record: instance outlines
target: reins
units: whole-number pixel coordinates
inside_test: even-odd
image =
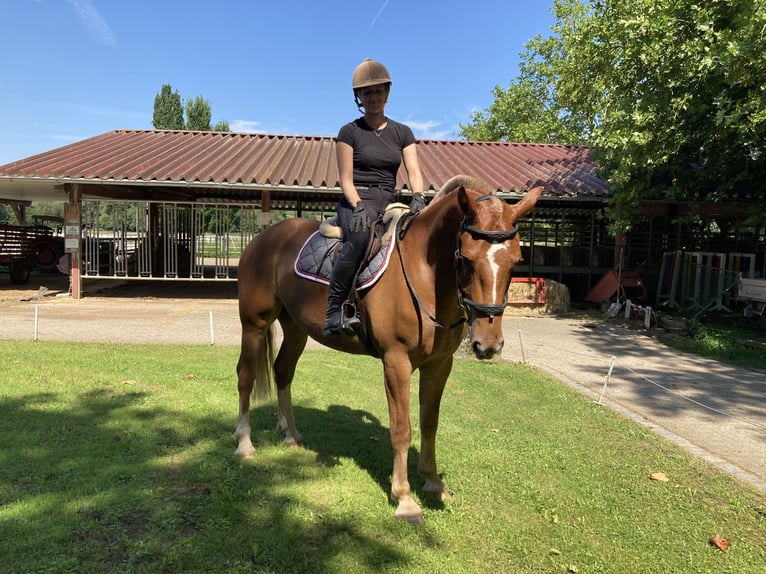
[[[433,324],[436,328],[446,328],[451,329],[459,326],[466,322],[467,318],[463,316],[447,327],[436,318],[434,314],[429,311],[416,291],[408,275],[401,250],[401,240],[404,235],[403,231],[410,225],[406,225],[403,229],[402,233],[395,233],[394,239],[401,267],[406,284],[411,294],[415,300],[418,306]],[[414,217],[402,217],[397,224],[401,226],[401,220],[406,219],[414,220]]]

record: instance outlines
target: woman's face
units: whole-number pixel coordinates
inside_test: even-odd
[[[371,112],[382,111],[386,104],[389,92],[389,86],[384,84],[360,88],[358,91],[358,95],[366,111]]]

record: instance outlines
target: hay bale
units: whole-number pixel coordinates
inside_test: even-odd
[[[508,312],[529,314],[533,313],[544,314],[556,314],[569,312],[571,303],[568,288],[563,284],[550,279],[544,279],[544,288],[541,293],[534,282],[511,282],[508,293]]]
[[[508,299],[510,303],[515,303],[531,305],[541,304],[544,297],[544,293],[538,293],[538,289],[537,284],[531,281],[530,282],[520,281],[515,281],[510,284],[508,291]]]
[[[546,292],[545,313],[550,314],[566,313],[570,311],[571,300],[569,291],[566,285],[546,278],[545,283]]]

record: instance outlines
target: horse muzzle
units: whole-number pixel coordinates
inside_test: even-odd
[[[492,358],[496,355],[500,354],[504,345],[504,342],[501,338],[495,345],[484,345],[481,341],[475,340],[472,341],[472,349],[476,358],[480,360],[487,360]]]

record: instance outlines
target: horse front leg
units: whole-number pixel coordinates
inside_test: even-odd
[[[420,474],[425,480],[424,490],[438,495],[442,501],[452,498],[437,472],[436,455],[436,437],[439,420],[440,405],[446,382],[452,367],[452,355],[446,359],[420,366],[420,376],[419,391],[421,443],[418,469]]]
[[[392,476],[391,497],[397,504],[395,518],[414,524],[420,524],[424,521],[422,511],[413,498],[408,478],[408,453],[411,442],[411,430],[409,414],[409,399],[410,379],[412,371],[409,361],[405,356],[405,360],[394,360],[384,357],[384,372],[390,424],[390,436],[394,459]]]

